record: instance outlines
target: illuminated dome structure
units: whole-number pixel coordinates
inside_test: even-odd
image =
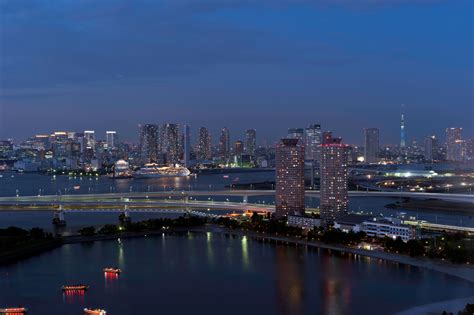
[[[122,159],[116,162],[114,168],[113,178],[128,178],[132,177],[132,172],[130,171],[129,164],[128,162]]]
[[[129,170],[129,163],[122,159],[120,160],[118,160],[115,164],[115,172],[124,172]]]

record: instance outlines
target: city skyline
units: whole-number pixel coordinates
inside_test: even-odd
[[[115,138],[120,137],[120,142],[140,144],[141,128],[144,125],[153,125],[161,127],[165,130],[167,125],[176,125],[178,129],[187,127],[191,137],[191,145],[198,145],[200,129],[205,128],[211,137],[211,145],[216,146],[219,153],[221,149],[222,133],[224,129],[228,134],[229,144],[233,144],[237,141],[247,140],[247,132],[250,130],[257,132],[256,128],[248,128],[233,130],[226,127],[219,128],[215,130],[202,125],[193,127],[186,123],[169,123],[171,122],[155,123],[141,123],[136,126],[135,134],[129,138],[124,136],[120,128],[79,129],[75,130],[71,129],[55,129],[43,130],[37,133],[27,135],[23,138],[14,138],[10,137],[0,138],[2,140],[10,140],[18,144],[26,140],[36,137],[50,136],[56,133],[92,133],[96,140],[108,141],[110,133],[113,133]],[[274,128],[278,130],[282,129],[281,135],[271,139],[264,138],[259,134],[255,141],[257,146],[276,146],[282,138],[297,138],[305,142],[304,144],[307,148],[317,143],[311,144],[307,141],[313,136],[310,130],[318,125],[321,135],[326,132],[332,133],[336,130],[326,129],[320,124],[311,124],[301,128]],[[422,136],[419,138],[411,138],[406,145],[411,146],[412,144],[424,146],[427,138],[434,137],[443,143],[448,143],[447,129],[461,129],[461,138],[465,140],[472,139],[470,135],[466,133],[466,128],[458,126],[447,126],[436,131]],[[365,147],[367,130],[371,130],[376,129],[381,135],[377,137],[381,147],[400,147],[400,143],[395,142],[386,142],[383,136],[383,129],[370,127],[360,129],[360,139],[353,142],[349,142],[349,144],[363,148]],[[352,136],[355,137],[356,133],[352,132]]]
[[[474,314],[474,91],[473,0],[133,0],[0,0],[0,273],[7,282],[0,285],[0,314],[170,314],[326,314]]]
[[[341,135],[349,143],[363,143],[363,134],[355,131],[373,127],[380,129],[382,143],[399,144],[401,104],[405,104],[405,130],[407,144],[415,137],[419,141],[434,133],[441,138],[444,127],[463,127],[466,137],[472,137],[472,118],[473,114],[471,22],[472,1],[397,1],[389,4],[384,1],[340,2],[331,7],[324,1],[290,3],[285,0],[278,0],[272,5],[251,1],[229,4],[205,0],[198,5],[185,1],[178,4],[141,2],[135,7],[107,2],[96,4],[97,14],[91,14],[88,5],[81,2],[37,3],[31,6],[15,1],[2,1],[0,25],[2,40],[0,66],[0,138],[22,139],[45,130],[104,130],[121,128],[122,139],[135,139],[137,123],[171,122],[207,127],[215,136],[224,125],[234,132],[256,127],[260,140],[274,141],[285,136],[285,130],[276,130],[275,125],[304,128],[315,122]],[[129,15],[130,10],[135,10],[139,19]]]

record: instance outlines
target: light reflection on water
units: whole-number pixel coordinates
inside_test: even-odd
[[[99,306],[111,314],[118,315],[145,313],[157,308],[164,314],[190,314],[206,308],[206,314],[222,314],[223,309],[229,314],[378,314],[381,308],[390,313],[415,305],[474,295],[474,285],[442,274],[353,255],[330,254],[326,251],[302,247],[258,242],[248,237],[239,237],[210,233],[183,233],[155,237],[123,239],[121,247],[116,240],[82,244],[68,245],[16,264],[0,268],[0,305],[27,305],[33,314],[41,315],[50,313],[49,308],[54,307],[57,314],[77,314],[86,306]],[[66,283],[85,283],[91,287],[84,295],[63,296],[62,304],[60,286]],[[120,276],[103,274],[102,269],[107,266],[119,266],[123,272]],[[367,299],[370,299],[372,307],[367,308]],[[36,289],[41,282],[41,290]]]

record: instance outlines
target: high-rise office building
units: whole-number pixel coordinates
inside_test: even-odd
[[[462,151],[463,153],[462,147],[463,143],[462,142],[462,128],[446,128],[446,160],[451,161],[463,161]]]
[[[347,213],[348,205],[348,163],[349,147],[341,142],[341,138],[329,139],[327,138],[325,143],[321,145],[322,152],[321,156],[320,185],[320,206],[321,220],[323,225],[327,225],[332,223],[341,216]]]
[[[106,131],[106,138],[107,148],[108,150],[112,150],[116,148],[118,144],[118,136],[116,131]]]
[[[299,144],[299,139],[282,139],[276,148],[276,217],[281,218],[288,215],[303,215],[305,207],[304,164],[304,145]]]
[[[367,128],[365,129],[364,130],[364,159],[366,163],[377,163],[378,161],[378,156],[380,148],[379,139],[379,129],[377,128]]]
[[[469,161],[474,161],[474,139],[469,139],[465,141],[465,159]]]
[[[179,126],[176,124],[168,123],[163,125],[163,132],[162,151],[166,158],[166,162],[170,164],[175,164],[179,162]]]
[[[424,156],[426,160],[430,161],[437,160],[438,158],[438,149],[439,151],[438,144],[438,140],[435,135],[431,135],[425,139],[424,152]]]
[[[453,152],[452,161],[461,162],[462,162],[465,160],[466,154],[466,141],[464,140],[456,140],[453,146]]]
[[[240,140],[236,140],[234,144],[234,155],[237,156],[241,156],[244,152],[244,145],[242,141]]]
[[[143,163],[156,163],[158,159],[158,131],[159,127],[155,124],[147,124],[143,125],[139,125],[139,143],[140,141],[139,147],[142,160]]]
[[[300,144],[304,144],[303,139],[304,141],[304,136],[305,132],[304,128],[289,128],[288,131],[287,138],[292,139],[298,139]]]
[[[230,156],[230,135],[229,130],[227,127],[223,127],[225,128],[222,128],[219,142],[219,155],[222,161],[228,161]]]
[[[199,131],[199,135],[197,149],[197,155],[198,159],[203,160],[211,160],[212,158],[212,143],[211,136],[207,128],[203,127],[200,127]]]
[[[311,161],[315,161],[318,165],[320,161],[320,155],[321,151],[320,146],[322,143],[322,135],[321,126],[318,124],[313,124],[305,129],[305,159]]]
[[[84,140],[83,149],[87,148],[92,150],[93,152],[95,149],[95,131],[91,130],[88,130],[84,131],[84,137],[83,142]],[[65,133],[65,137],[67,138],[67,133]]]
[[[254,129],[248,129],[246,132],[246,137],[245,150],[244,150],[246,154],[251,156],[252,157],[256,156],[255,155],[256,147],[256,130]]]
[[[190,129],[189,125],[184,125],[183,130],[183,163],[185,167],[189,167],[190,165],[190,157],[191,145],[190,140],[191,142],[190,135]]]

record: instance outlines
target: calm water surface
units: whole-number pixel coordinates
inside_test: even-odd
[[[32,315],[53,314],[81,314],[84,307],[102,307],[111,315],[148,314],[382,314],[390,314],[413,306],[449,299],[474,295],[474,284],[443,274],[376,260],[346,255],[338,256],[321,251],[300,247],[262,243],[243,237],[233,237],[212,233],[185,233],[172,235],[122,240],[122,247],[115,241],[106,241],[68,245],[6,267],[0,267],[0,305],[27,305]],[[60,286],[69,283],[84,283],[90,285],[90,290],[82,295],[63,295]],[[107,266],[119,266],[124,272],[118,277],[106,277],[101,270]]]

